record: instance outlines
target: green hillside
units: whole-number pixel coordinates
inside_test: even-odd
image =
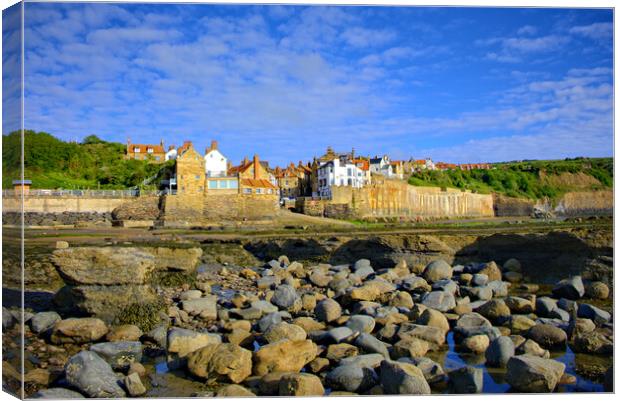
[[[113,142],[106,142],[92,135],[84,139],[82,143],[64,142],[45,132],[26,131],[24,149],[25,178],[32,180],[32,188],[60,189],[120,189],[139,186],[143,180],[158,173],[163,166],[138,160],[124,160],[125,145]],[[18,131],[3,136],[2,168],[3,174],[3,188],[12,188],[12,180],[20,178],[20,136]]]
[[[469,190],[479,193],[497,193],[513,197],[521,197],[533,199],[540,199],[546,197],[553,199],[557,198],[567,192],[577,190],[592,190],[612,188],[613,184],[613,158],[577,158],[561,160],[544,160],[500,163],[493,164],[493,170],[477,170],[463,171],[459,170],[437,171],[424,171],[412,174],[408,181],[411,185],[445,187]]]

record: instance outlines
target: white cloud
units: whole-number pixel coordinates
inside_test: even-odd
[[[381,46],[390,42],[396,38],[395,32],[388,30],[369,29],[358,27],[353,27],[345,30],[341,35],[341,36],[346,43],[351,46],[360,48]]]
[[[518,35],[535,35],[538,31],[539,30],[535,27],[531,25],[525,25],[518,29],[517,32]]]
[[[600,22],[588,25],[576,26],[570,29],[569,32],[573,34],[584,36],[591,39],[612,39],[613,35],[613,24],[610,22]]]

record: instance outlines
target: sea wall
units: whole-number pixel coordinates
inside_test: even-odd
[[[212,195],[204,197],[203,215],[206,221],[211,222],[217,222],[221,220],[258,220],[272,217],[276,215],[280,209],[278,195],[232,194],[230,195]]]
[[[62,213],[66,212],[73,213],[110,213],[116,208],[127,201],[135,199],[134,197],[101,197],[79,196],[26,196],[24,200],[24,212],[39,213]],[[20,212],[21,208],[21,197],[15,196],[7,196],[2,198],[2,212]]]
[[[205,224],[219,223],[225,221],[236,221],[268,219],[276,215],[280,209],[277,195],[233,194],[211,195],[189,195],[167,195],[161,203],[163,210],[162,218],[164,225],[171,226],[181,225],[186,226],[199,226]]]
[[[330,204],[346,204],[349,208],[343,208],[343,213],[360,218],[384,217],[426,218],[449,217],[485,217],[494,215],[492,196],[450,189],[444,189],[433,187],[421,187],[413,186],[402,180],[378,179],[372,184],[363,188],[355,189],[348,187],[333,187],[333,195]]]

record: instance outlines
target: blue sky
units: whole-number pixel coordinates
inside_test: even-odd
[[[255,152],[275,165],[312,158],[323,153],[327,145],[343,151],[355,147],[357,154],[390,154],[394,159],[427,157],[450,162],[470,162],[613,155],[613,15],[611,10],[565,9],[513,9],[386,7],[223,6],[208,5],[64,4],[26,3],[25,127],[49,132],[64,139],[80,139],[90,134],[114,141],[157,142],[180,145],[185,138],[193,141],[202,153],[212,138],[219,140],[221,149],[234,163]]]

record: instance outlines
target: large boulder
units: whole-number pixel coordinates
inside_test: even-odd
[[[475,311],[488,319],[493,322],[502,323],[509,319],[511,315],[511,311],[504,301],[500,299],[493,299],[488,301],[479,307],[475,309]]]
[[[429,263],[424,269],[423,276],[426,281],[431,283],[446,279],[451,279],[453,274],[452,267],[448,263],[443,260],[437,260]]]
[[[389,294],[395,291],[396,287],[392,284],[386,281],[378,279],[366,282],[360,287],[353,288],[350,292],[349,295],[352,300],[361,301],[375,301],[381,297],[385,294]]]
[[[81,285],[79,286],[66,286],[60,289],[55,295],[53,300],[59,312],[70,315],[86,315],[95,316],[109,323],[110,323],[127,307],[137,304],[155,303],[158,299],[151,285]]]
[[[572,300],[577,300],[583,297],[585,293],[585,288],[581,278],[581,276],[573,276],[569,278],[559,281],[555,286],[552,291],[555,296],[559,298],[564,298]]]
[[[186,363],[187,356],[194,351],[211,344],[218,344],[222,342],[219,335],[211,333],[202,333],[186,329],[174,327],[168,330],[167,339],[168,362],[171,367],[176,368],[180,367]]]
[[[325,390],[319,377],[308,373],[288,373],[281,377],[279,385],[279,396],[324,396]]]
[[[272,298],[270,302],[282,309],[287,310],[293,307],[296,302],[300,304],[301,299],[293,287],[285,284],[277,287]]]
[[[364,315],[353,315],[347,320],[346,325],[348,327],[354,332],[363,333],[371,333],[375,326],[375,319],[370,316]]]
[[[549,324],[538,324],[528,330],[526,337],[534,341],[544,348],[546,349],[559,350],[564,350],[567,342],[567,335],[565,331],[559,328]]]
[[[219,344],[211,344],[194,351],[188,355],[188,370],[197,377],[205,378],[210,383],[218,381],[229,381],[233,383],[240,383],[246,379],[252,372],[252,353],[240,346],[228,343],[221,343]]]
[[[454,297],[451,293],[443,291],[433,291],[424,295],[422,299],[422,304],[429,308],[435,309],[441,312],[447,312],[451,310],[456,306],[456,302]]]
[[[342,313],[342,309],[339,303],[332,299],[326,298],[318,303],[314,311],[316,316],[318,320],[324,322],[329,323],[339,318]]]
[[[48,311],[46,312],[40,312],[35,314],[29,321],[30,326],[32,331],[38,334],[46,331],[52,328],[58,321],[62,320],[59,314],[53,311]]]
[[[325,378],[327,385],[334,390],[340,390],[360,393],[369,389],[377,383],[378,379],[374,370],[369,367],[365,367],[352,363],[342,364],[327,373]]]
[[[481,269],[477,272],[480,274],[484,274],[487,275],[489,282],[494,281],[501,281],[502,277],[502,275],[501,271],[497,265],[494,261],[492,261],[483,265]]]
[[[111,365],[113,369],[121,369],[128,368],[131,363],[136,362],[140,362],[142,358],[143,345],[138,341],[121,341],[119,342],[108,342],[98,343],[91,345],[90,350],[96,353],[103,358]]]
[[[578,309],[578,317],[583,318],[587,318],[600,325],[609,322],[611,319],[611,314],[608,312],[589,304],[585,303],[580,303]]]
[[[54,251],[51,259],[63,279],[70,284],[108,285],[129,284],[144,284],[149,273],[156,269],[155,256],[138,248],[126,247],[73,247],[75,248],[59,249]]]
[[[565,368],[564,364],[551,359],[547,359],[529,355],[521,355],[510,358],[507,365],[506,381],[510,384],[513,389],[519,392],[536,393],[552,392],[555,388],[558,382],[564,373]]]
[[[377,353],[383,355],[386,359],[390,359],[389,358],[388,344],[382,342],[372,335],[367,333],[363,333],[359,335],[355,341],[355,345],[368,353]]]
[[[515,345],[513,341],[509,337],[505,336],[501,336],[492,341],[486,351],[485,355],[486,359],[486,363],[490,366],[501,367],[505,366],[510,358],[515,355]]]
[[[209,320],[213,320],[217,319],[217,296],[213,295],[195,299],[185,300],[181,302],[181,309],[191,315],[200,315],[202,319]]]
[[[189,248],[154,247],[145,247],[140,249],[154,256],[156,269],[161,270],[193,271],[199,263],[203,253],[202,249],[197,247]]]
[[[125,392],[119,384],[119,380],[108,363],[93,351],[82,351],[70,358],[65,366],[65,378],[69,384],[82,392],[92,398],[118,398],[125,397]]]
[[[414,365],[409,363],[388,361],[388,360],[381,361],[380,376],[381,386],[386,394],[431,394],[431,389],[422,371]]]
[[[269,327],[263,336],[267,341],[269,343],[275,343],[281,340],[287,339],[294,341],[301,341],[306,339],[307,335],[303,328],[297,325],[291,324],[284,322],[280,322]]]
[[[51,338],[52,343],[57,344],[74,343],[78,344],[92,342],[99,340],[107,334],[108,328],[102,320],[95,318],[71,318],[59,321],[53,326]]]
[[[317,356],[317,346],[310,340],[297,341],[283,340],[278,342],[264,346],[253,354],[253,371],[255,375],[264,375],[271,372],[299,372],[303,367]]]
[[[483,386],[483,373],[482,369],[470,366],[466,366],[449,372],[448,373],[450,386],[453,393],[460,394],[468,394],[481,393]]]

